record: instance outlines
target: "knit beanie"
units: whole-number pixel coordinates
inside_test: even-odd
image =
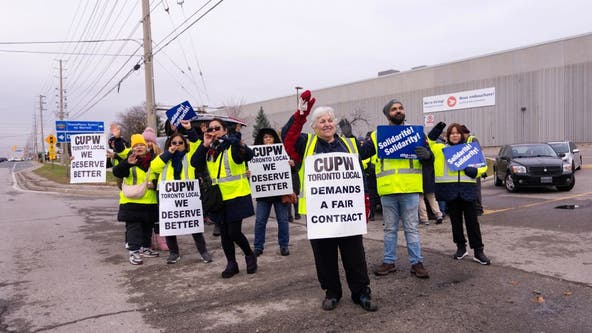
[[[388,116],[390,109],[392,106],[392,105],[396,103],[401,104],[402,107],[404,105],[397,99],[393,99],[388,102],[387,103],[383,108],[383,112],[385,116]]]
[[[157,144],[156,138],[157,138],[155,131],[150,127],[146,127],[142,134],[143,137],[146,142],[153,142],[151,143]]]
[[[146,141],[143,136],[144,135],[138,134],[133,134],[131,137],[131,145],[132,149],[135,145],[139,144],[143,144],[146,145]]]

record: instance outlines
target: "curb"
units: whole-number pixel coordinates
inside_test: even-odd
[[[40,176],[33,172],[37,167],[24,170],[15,173],[16,186],[22,189],[37,192],[55,192],[68,194],[87,195],[116,198],[118,196],[119,190],[116,186],[110,185],[92,185],[70,184],[60,184]]]

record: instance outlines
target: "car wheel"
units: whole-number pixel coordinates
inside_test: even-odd
[[[499,178],[498,171],[496,170],[494,170],[494,185],[497,186],[501,186],[503,185],[503,181]]]
[[[518,191],[518,187],[514,182],[512,178],[510,173],[508,172],[505,179],[505,186],[508,192],[514,193]]]
[[[576,177],[572,176],[572,180],[570,184],[566,186],[557,186],[557,189],[560,191],[571,191],[575,185],[575,178]]]

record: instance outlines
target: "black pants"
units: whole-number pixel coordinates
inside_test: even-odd
[[[221,238],[221,242],[226,258],[228,262],[236,262],[235,247],[235,243],[240,247],[246,257],[254,254],[247,239],[242,232],[242,220],[237,220],[239,221],[224,222],[220,224]]]
[[[203,233],[193,233],[192,236],[195,243],[196,247],[200,254],[203,254],[207,252],[206,244],[205,239],[203,235]],[[165,239],[170,252],[171,253],[179,254],[179,249],[178,245],[177,236],[166,236]]]
[[[154,223],[150,222],[142,222],[126,221],[126,238],[128,245],[130,251],[134,251],[138,250],[142,247],[150,247],[153,228]]]
[[[357,300],[363,294],[370,294],[368,274],[362,235],[355,236],[320,239],[316,239],[310,240],[315,260],[317,275],[322,288],[325,292],[327,298],[334,298],[341,299],[342,295],[342,288],[340,280],[338,264],[338,250],[341,254],[342,262],[345,272],[346,278],[351,294],[352,300]]]
[[[466,227],[470,247],[474,249],[483,248],[480,226],[478,221],[476,207],[474,201],[466,201],[460,198],[456,198],[455,200],[445,202],[450,217],[454,242],[456,243],[457,247],[462,247],[466,246],[466,241],[463,228],[463,214]]]
[[[478,215],[482,215],[483,213],[482,199],[481,188],[481,179],[480,177],[476,179],[476,183],[477,185],[475,190],[476,192],[477,199],[475,203],[476,207],[476,211]]]

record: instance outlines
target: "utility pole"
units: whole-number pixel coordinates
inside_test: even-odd
[[[142,0],[142,11],[143,33],[144,59],[145,81],[146,104],[147,120],[147,126],[157,130],[156,125],[155,104],[154,89],[153,66],[152,41],[151,36],[150,5],[149,0]]]
[[[41,151],[43,156],[43,160],[41,161],[45,161],[45,148],[44,144],[45,136],[44,138],[43,119],[43,110],[44,112],[43,104],[45,104],[44,100],[43,102],[44,95],[39,95],[39,102],[40,124],[41,142],[41,146],[42,150]]]
[[[37,135],[37,127],[36,112],[33,112],[33,124],[34,128],[33,141],[33,148],[35,157],[36,159],[38,154]]]
[[[59,117],[60,121],[64,119],[64,100],[63,77],[63,61],[61,58],[59,61]],[[62,150],[62,165],[69,166],[70,159],[69,152],[69,143],[65,142],[61,144]],[[69,176],[70,174],[70,169],[66,166],[66,175]]]

